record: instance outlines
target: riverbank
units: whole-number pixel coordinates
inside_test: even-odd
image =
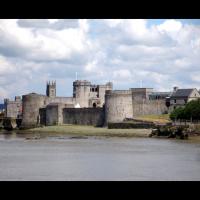
[[[148,137],[152,133],[152,129],[109,129],[106,127],[97,127],[85,125],[59,125],[55,126],[47,126],[25,130],[20,131],[20,133],[37,133],[42,134],[55,135],[55,134],[60,135],[79,136],[83,137],[86,136],[95,136],[114,137]],[[200,143],[200,136],[198,135],[189,135],[189,138],[186,140],[193,143]],[[166,138],[164,137],[157,137],[160,138]],[[172,140],[175,138],[171,138]]]
[[[105,136],[128,137],[148,137],[151,132],[151,129],[109,129],[106,127],[97,127],[85,125],[60,125],[58,126],[47,126],[36,128],[25,130],[20,130],[21,133],[25,132],[26,133],[48,133],[61,134],[65,134],[79,136]]]
[[[123,137],[127,138],[136,137],[149,138],[149,136],[152,132],[152,129],[109,129],[106,127],[96,127],[85,125],[60,125],[58,126],[47,126],[36,128],[24,130],[19,130],[7,131],[3,129],[0,130],[1,134],[16,133],[20,135],[26,135],[29,139],[29,135],[34,138],[34,137],[39,138],[49,136],[64,136],[64,135],[72,137],[78,137],[76,138],[83,137],[93,136],[104,137]],[[200,135],[195,135],[193,134],[188,136],[190,137],[186,140],[183,140],[188,142],[200,144]],[[176,140],[176,138],[170,138],[162,136],[155,136],[152,138],[159,138],[171,140]]]

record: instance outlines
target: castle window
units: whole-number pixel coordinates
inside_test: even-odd
[[[94,88],[92,88],[92,92],[94,92]]]
[[[97,88],[95,88],[96,93],[97,92]]]
[[[174,103],[176,103],[176,99],[174,99]]]

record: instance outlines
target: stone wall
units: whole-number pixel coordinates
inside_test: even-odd
[[[48,104],[51,103],[55,103],[70,104],[75,104],[76,100],[75,102],[75,98],[71,97],[56,97],[52,98],[48,98],[46,103]]]
[[[21,117],[22,111],[22,100],[20,98],[16,98],[16,96],[14,101],[11,101],[8,99],[5,100],[5,117],[9,117],[16,118]]]
[[[142,99],[138,100],[133,100],[133,117],[143,115],[159,114],[163,114],[169,111],[166,105],[165,100],[153,100]]]
[[[64,108],[63,111],[63,123],[66,124],[75,124],[86,125],[103,126],[104,122],[104,108]]]
[[[47,106],[46,109],[46,123],[47,127],[49,125],[57,125],[58,123],[58,103],[57,105],[55,104],[51,104]]]
[[[121,122],[126,118],[134,118],[134,117],[142,115],[159,114],[167,113],[168,109],[166,105],[166,101],[164,99],[158,100],[150,100],[146,97],[146,93],[145,95],[143,95],[143,91],[138,94],[135,93],[139,91],[134,92],[132,91],[133,89],[129,90],[123,90],[107,91],[105,97],[105,125],[110,122]]]

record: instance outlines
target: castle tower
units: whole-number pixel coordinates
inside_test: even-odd
[[[83,80],[77,80],[73,82],[73,96],[76,100],[76,104],[77,103],[82,107],[88,107],[89,105],[89,96],[91,83],[89,81]]]
[[[48,81],[47,84],[46,91],[46,95],[49,97],[56,97],[56,81],[53,82],[52,80],[52,82]]]

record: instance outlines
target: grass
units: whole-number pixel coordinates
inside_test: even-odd
[[[160,115],[146,115],[137,117],[136,119],[147,121],[151,122],[166,123],[170,122],[169,114],[162,114]]]
[[[33,133],[46,133],[61,134],[65,134],[79,136],[108,136],[127,137],[132,137],[136,136],[141,137],[149,137],[147,136],[151,133],[151,129],[109,129],[105,127],[100,127],[102,128],[84,125],[60,125],[58,126],[46,126],[39,128],[35,128],[27,130],[24,130],[24,132]]]

